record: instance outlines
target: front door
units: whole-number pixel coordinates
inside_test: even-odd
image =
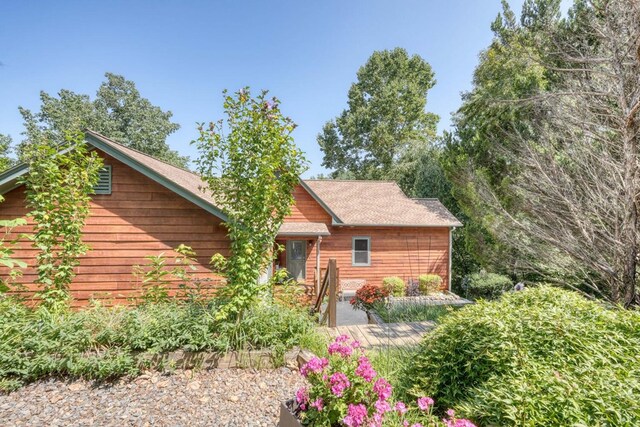
[[[302,240],[288,240],[286,243],[286,266],[287,270],[293,278],[299,281],[304,281],[306,277],[306,241]]]

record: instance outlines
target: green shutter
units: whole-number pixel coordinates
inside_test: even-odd
[[[111,165],[106,165],[100,169],[98,181],[94,187],[94,194],[110,195],[112,192],[112,185],[111,187],[112,182],[111,178],[112,174]]]

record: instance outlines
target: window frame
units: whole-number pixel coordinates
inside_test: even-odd
[[[371,266],[371,240],[370,236],[352,236],[352,266],[357,267],[367,267]],[[355,247],[356,240],[367,240],[367,263],[356,262],[356,252],[366,252],[361,250],[356,250],[356,245]]]

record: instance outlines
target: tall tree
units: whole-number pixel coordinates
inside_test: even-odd
[[[45,133],[49,139],[63,143],[66,130],[79,131],[88,128],[101,133],[127,146],[158,158],[180,167],[187,167],[188,158],[181,156],[166,144],[166,138],[181,127],[176,123],[171,122],[172,113],[152,104],[148,99],[143,98],[135,86],[134,82],[112,73],[105,73],[106,81],[101,84],[93,101],[88,95],[74,93],[64,89],[58,92],[57,97],[41,92],[41,107],[39,112],[34,113],[24,108],[19,108],[25,122],[26,138],[21,147],[33,140],[40,138],[39,133]],[[20,153],[25,150],[19,148]]]
[[[12,139],[9,135],[0,134],[0,172],[4,171],[13,165],[14,161],[9,155],[10,151],[11,151]]]
[[[436,198],[445,205],[450,212],[463,223],[464,227],[453,232],[452,243],[453,247],[452,254],[452,287],[455,292],[461,292],[462,281],[465,276],[478,270],[479,266],[473,255],[473,249],[470,245],[474,240],[469,238],[477,232],[477,224],[470,220],[461,209],[457,201],[453,196],[451,181],[448,179],[442,166],[443,148],[439,145],[435,144],[429,146],[415,147],[407,152],[394,166],[393,171],[394,178],[406,194],[415,198]],[[450,136],[446,133],[445,139]]]
[[[480,62],[474,73],[474,88],[463,96],[463,104],[453,118],[455,129],[453,137],[447,140],[442,160],[447,176],[453,184],[452,190],[459,205],[473,226],[465,228],[469,246],[475,259],[486,268],[507,273],[523,273],[520,267],[525,256],[509,242],[519,240],[521,236],[513,235],[508,238],[498,239],[492,231],[498,229],[505,235],[513,229],[503,227],[502,217],[485,204],[487,190],[507,208],[514,208],[521,198],[508,187],[520,171],[507,154],[518,144],[523,135],[532,142],[536,139],[533,122],[538,107],[524,101],[537,94],[551,89],[555,81],[554,73],[548,68],[550,60],[542,57],[546,54],[542,46],[552,43],[545,29],[558,24],[560,16],[560,0],[526,0],[523,6],[520,23],[507,2],[503,0],[503,11],[490,26],[496,36],[490,46],[480,54]]]
[[[388,178],[393,166],[400,156],[413,145],[425,144],[435,137],[438,118],[435,114],[426,112],[427,94],[435,83],[433,72],[429,64],[418,55],[410,56],[402,47],[391,50],[376,51],[360,69],[357,74],[357,82],[353,83],[348,93],[348,108],[337,118],[326,123],[318,137],[318,142],[324,153],[323,166],[333,170],[333,177],[345,174],[358,178]]]
[[[481,208],[497,219],[489,226],[494,235],[522,254],[522,264],[558,281],[580,284],[579,288],[627,306],[637,303],[636,278],[638,250],[638,196],[640,189],[638,166],[638,144],[640,140],[640,4],[623,0],[577,0],[567,20],[536,20],[538,37],[530,39],[539,53],[536,61],[552,76],[552,84],[510,104],[524,105],[531,114],[525,122],[529,127],[525,133],[517,125],[502,129],[491,137],[508,136],[510,146],[492,146],[512,172],[502,186],[503,194],[513,194],[509,204],[485,176],[474,174],[477,199]],[[502,103],[505,99],[493,99],[494,103]]]
[[[258,281],[260,274],[271,259],[276,236],[285,216],[289,213],[294,200],[292,194],[301,174],[305,169],[306,161],[301,151],[296,147],[291,134],[295,126],[292,120],[281,113],[279,101],[275,98],[268,99],[266,90],[254,98],[246,87],[232,95],[224,94],[224,105],[226,120],[199,126],[200,136],[195,142],[201,154],[196,161],[199,172],[229,218],[225,223],[231,243],[231,253],[224,264],[227,284],[220,295],[226,301],[218,316],[240,313],[253,302],[261,287]]]

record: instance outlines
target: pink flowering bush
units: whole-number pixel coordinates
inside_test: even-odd
[[[305,426],[381,427],[386,426],[421,427],[474,427],[470,421],[455,418],[455,414],[451,409],[446,419],[440,419],[432,414],[434,402],[430,397],[421,397],[412,405],[392,400],[393,387],[387,380],[379,376],[357,341],[351,340],[347,335],[341,335],[328,348],[329,358],[314,357],[301,367],[300,372],[308,381],[309,385],[301,388],[296,393],[293,406],[293,411]]]

